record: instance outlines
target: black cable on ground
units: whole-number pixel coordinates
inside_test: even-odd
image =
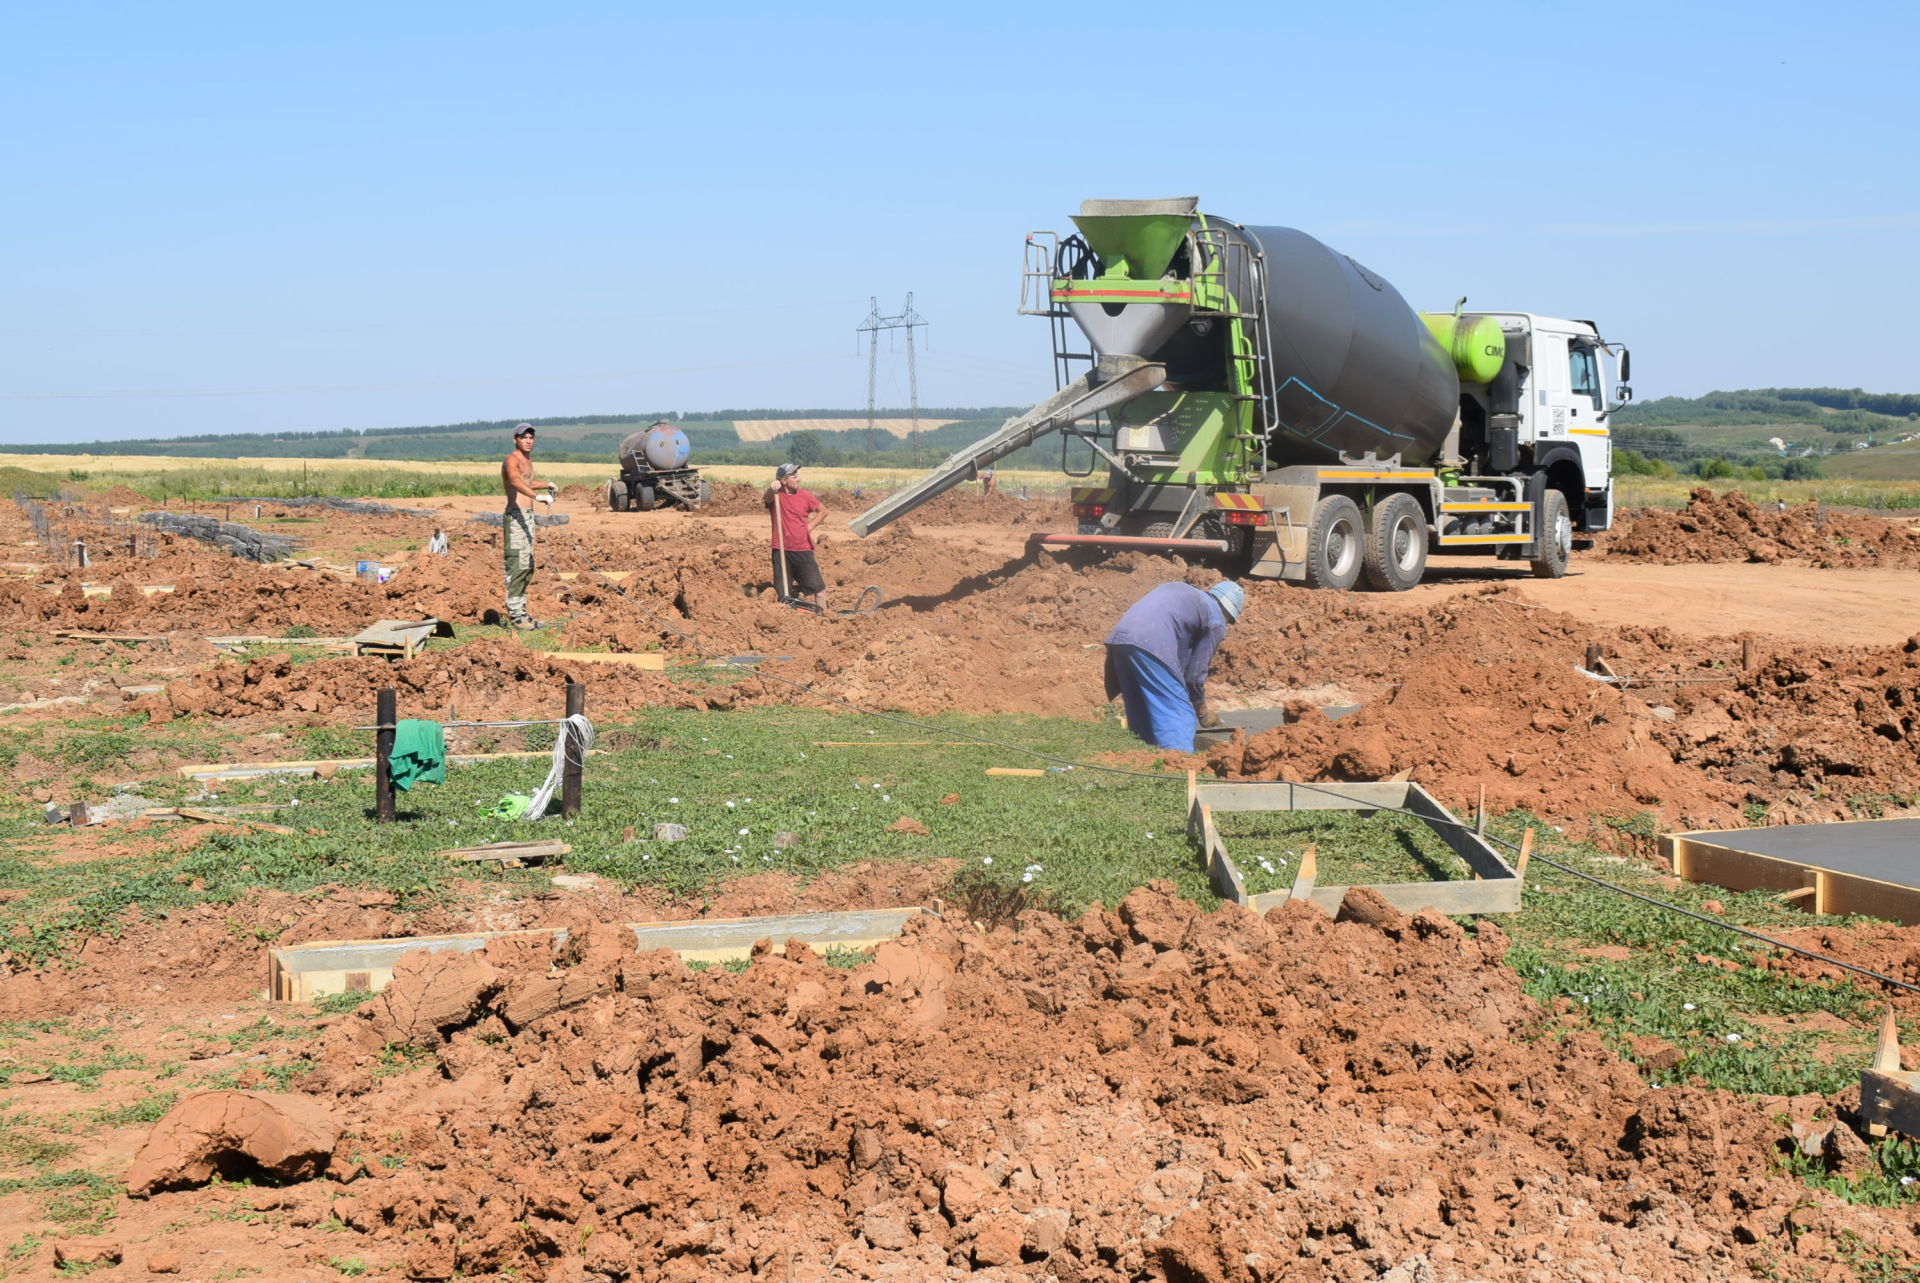
[[[804,683],[763,672],[753,665],[736,663],[731,657],[713,655],[697,639],[654,613],[601,570],[568,533],[575,555],[608,586],[661,628],[677,636],[705,658],[720,661],[761,679],[789,686],[823,702],[862,715],[932,733],[958,734],[973,741],[1068,767],[1166,782],[1184,782],[1183,776],[1083,762],[961,730],[928,724],[900,715],[871,710],[821,692]],[[1545,856],[1530,853],[1530,858],[1567,874],[1653,906],[1822,963],[1911,992],[1920,993],[1920,986],[1781,941],[1708,915],[1670,903],[1583,872]],[[1290,786],[1349,802],[1361,801],[1332,787],[1292,781]],[[1413,817],[1431,825],[1435,819],[1403,807],[1381,805],[1368,801],[1363,808]],[[1484,833],[1478,836],[1518,853],[1519,844]],[[1455,818],[1441,821],[1463,830],[1475,827]]]

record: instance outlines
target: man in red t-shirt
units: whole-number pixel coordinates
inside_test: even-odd
[[[816,608],[824,610],[824,582],[814,554],[813,533],[825,519],[826,511],[814,493],[799,487],[797,477],[801,466],[788,462],[777,467],[775,483],[763,494],[763,501],[772,517],[772,559],[776,591],[783,600],[795,600],[804,593]]]

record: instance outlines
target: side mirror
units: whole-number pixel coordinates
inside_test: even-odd
[[[1633,399],[1633,388],[1623,383],[1614,388],[1614,396],[1616,401],[1623,405]]]
[[[1619,354],[1618,371],[1618,383],[1625,384],[1631,381],[1631,358],[1629,349],[1622,347]],[[1624,401],[1628,397],[1622,397]]]

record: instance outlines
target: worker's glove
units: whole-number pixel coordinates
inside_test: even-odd
[[[536,496],[536,500],[541,503],[551,506],[554,501],[554,492],[550,489]]]

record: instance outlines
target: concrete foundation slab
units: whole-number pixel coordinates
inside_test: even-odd
[[[1661,837],[1662,850],[1680,877],[1733,890],[1775,890],[1816,913],[1869,915],[1920,926],[1920,819],[1889,819],[1679,833]]]

